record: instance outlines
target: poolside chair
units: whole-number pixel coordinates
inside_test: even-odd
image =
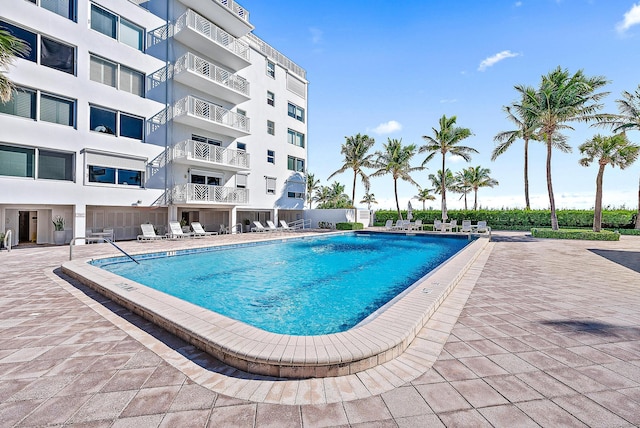
[[[423,229],[422,219],[417,219],[412,226],[411,224],[410,226],[410,230],[418,230],[422,231]]]
[[[284,220],[280,220],[281,227],[282,231],[289,232],[294,232],[295,230],[294,228],[290,227],[286,221]]]
[[[479,233],[484,233],[489,232],[489,234],[491,230],[489,226],[488,227],[486,221],[478,221],[476,228],[476,231]]]
[[[191,227],[193,231],[193,236],[198,237],[204,237],[209,236],[216,235],[219,233],[215,232],[209,232],[205,231],[200,222],[191,222]]]
[[[254,227],[251,228],[251,232],[269,232],[270,230],[266,228],[262,225],[260,221],[253,221]]]
[[[433,226],[433,231],[442,231],[443,229],[442,225],[442,221],[435,218]]]
[[[469,220],[464,220],[462,221],[461,230],[459,230],[463,233],[470,233],[472,232],[472,228],[471,221]]]
[[[167,238],[170,239],[174,239],[189,238],[193,235],[191,233],[187,233],[183,232],[179,222],[175,221],[171,221],[170,223],[169,221],[169,233],[167,234]]]
[[[448,231],[453,232],[457,231],[457,220],[451,220],[451,221],[443,226],[443,231]]]
[[[165,239],[165,236],[159,235],[156,234],[153,225],[148,223],[146,224],[141,224],[140,226],[143,234],[137,236],[137,241],[148,241]]]
[[[388,219],[385,223],[384,228],[385,226],[385,230],[391,230],[393,227],[393,221],[392,219]]]
[[[268,230],[272,232],[277,232],[282,231],[282,229],[281,227],[277,227],[271,220],[267,220],[266,222],[267,224]]]
[[[391,230],[398,230],[402,229],[402,228],[404,224],[404,220],[402,220],[398,219],[395,224],[391,228]]]
[[[228,234],[230,233],[229,229],[226,225],[222,224],[220,224],[219,231],[218,233],[221,234]]]

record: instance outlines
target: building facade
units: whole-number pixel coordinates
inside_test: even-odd
[[[64,219],[65,242],[99,230],[112,229],[116,239],[136,239],[142,223],[152,223],[162,234],[169,220],[198,221],[208,230],[217,231],[223,226],[233,231],[254,220],[295,220],[301,218],[305,199],[305,174],[307,159],[307,72],[254,34],[248,11],[232,0],[6,0],[0,12],[0,27],[29,43],[30,53],[14,62],[7,74],[17,87],[11,102],[0,104],[0,231],[12,230],[14,246],[22,242],[54,243],[54,219]]]

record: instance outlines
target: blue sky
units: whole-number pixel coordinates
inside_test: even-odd
[[[257,35],[306,69],[309,82],[308,127],[308,169],[328,185],[327,177],[341,166],[340,147],[346,137],[363,132],[376,139],[375,149],[380,149],[387,138],[402,138],[404,144],[423,145],[422,135],[431,135],[441,115],[458,116],[458,125],[470,128],[474,135],[463,142],[479,151],[468,164],[459,158],[447,158],[447,167],[456,172],[467,166],[486,166],[501,184],[493,189],[480,189],[479,202],[482,207],[524,207],[523,184],[523,144],[519,142],[494,162],[489,159],[494,146],[493,138],[498,132],[513,129],[501,108],[517,100],[515,84],[538,85],[541,76],[559,66],[573,72],[582,69],[587,76],[602,75],[610,81],[605,90],[611,92],[604,102],[606,112],[617,112],[615,101],[624,90],[632,92],[640,85],[640,2],[617,0],[444,1],[384,1],[298,2],[245,0],[241,4],[248,9]],[[597,166],[580,167],[578,146],[597,133],[609,135],[610,130],[575,124],[576,130],[566,132],[574,151],[570,154],[553,152],[552,173],[557,208],[591,208],[594,203]],[[640,166],[640,160],[624,171],[607,167],[604,178],[604,205],[636,207]],[[535,142],[530,145],[530,188],[532,207],[547,208],[549,204],[546,187],[544,145]],[[372,190],[379,203],[375,208],[382,209],[394,207],[391,176],[372,179]],[[429,187],[427,176],[441,167],[439,162],[431,161],[425,171],[415,173],[414,178],[422,187]],[[398,187],[401,206],[417,193],[417,187],[404,183]],[[352,174],[346,173],[333,178],[346,185],[346,193],[350,195]],[[447,197],[449,208],[462,208],[457,194]],[[628,134],[631,140],[640,145],[640,131]],[[356,200],[362,199],[365,188],[358,182]],[[423,161],[425,155],[417,155],[415,166]],[[439,208],[439,200],[426,205]]]

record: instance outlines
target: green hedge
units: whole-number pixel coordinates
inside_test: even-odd
[[[550,210],[533,210],[506,209],[502,210],[448,210],[448,219],[457,219],[459,224],[463,220],[470,220],[474,222],[484,219],[493,230],[518,230],[527,231],[534,227],[551,227],[550,218]],[[557,210],[556,213],[560,227],[567,228],[593,228],[593,210]],[[637,212],[633,210],[605,210],[602,214],[602,227],[609,229],[633,229]],[[422,219],[423,224],[432,224],[434,220],[441,218],[441,212],[437,210],[413,210],[413,220]],[[375,218],[376,224],[384,225],[387,219],[391,219],[395,222],[398,216],[396,211],[388,210],[375,211]],[[406,218],[406,211],[402,211],[403,218]]]
[[[336,230],[360,230],[364,228],[364,227],[362,223],[358,223],[340,222],[341,223],[336,223]]]
[[[533,237],[540,238],[566,239],[583,240],[614,241],[619,241],[620,234],[615,232],[604,230],[600,232],[595,232],[587,230],[573,229],[563,229],[555,231],[551,229],[541,228],[532,228],[531,233]]]

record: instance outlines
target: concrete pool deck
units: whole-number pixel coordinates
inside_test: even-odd
[[[620,242],[602,242],[537,240],[520,233],[498,233],[463,277],[458,286],[442,304],[403,355],[378,367],[344,376],[294,381],[247,374],[224,364],[76,282],[66,280],[53,270],[68,258],[68,247],[28,248],[0,253],[0,411],[0,419],[6,426],[72,425],[117,426],[512,426],[638,426],[640,420],[640,237],[622,237]],[[181,242],[146,243],[122,242],[123,249],[165,249],[185,245]],[[104,244],[76,248],[77,257],[100,256],[111,253]]]

